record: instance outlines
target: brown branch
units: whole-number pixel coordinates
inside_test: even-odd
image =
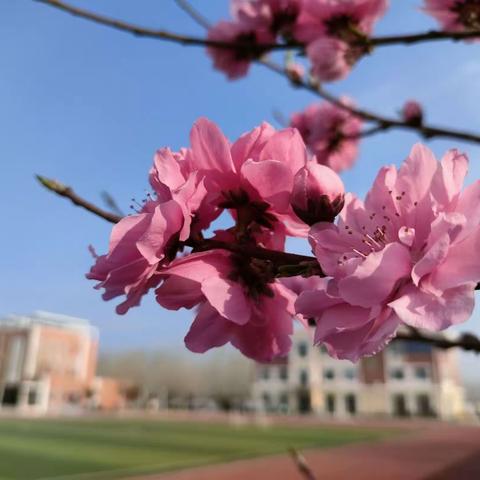
[[[480,135],[462,131],[458,131],[425,125],[413,125],[407,122],[398,120],[394,118],[384,117],[369,111],[352,107],[344,104],[341,100],[328,92],[318,85],[299,79],[292,80],[286,69],[279,65],[267,59],[261,59],[257,61],[276,73],[285,77],[297,87],[305,89],[313,93],[358,117],[371,122],[377,123],[377,125],[360,133],[357,137],[366,137],[395,128],[402,128],[416,131],[425,138],[431,138],[436,136],[452,138],[478,143],[480,143]],[[408,43],[407,39],[412,43],[420,42],[420,38],[443,39],[449,38],[447,32],[438,32],[432,31],[425,34],[418,34],[410,36],[386,37],[373,38],[369,40],[371,44],[382,45],[395,43],[393,39],[401,39],[403,42]],[[189,4],[188,0],[175,0],[182,4],[182,8],[198,23],[208,30],[209,22]],[[480,35],[480,32],[456,32],[451,34],[452,38],[459,39],[463,37],[469,38],[476,35]]]
[[[289,453],[294,461],[295,465],[302,477],[306,480],[316,480],[316,476],[314,475],[313,471],[308,464],[304,456],[294,448],[290,448]]]
[[[58,195],[66,198],[76,205],[112,223],[118,223],[122,217],[102,209],[94,204],[84,199],[76,194],[73,189],[59,182],[40,175],[35,175],[40,184],[50,191]]]
[[[376,123],[380,127],[377,131],[384,131],[395,128],[404,129],[415,131],[425,138],[443,137],[472,142],[480,144],[480,135],[468,132],[424,125],[413,125],[398,119],[386,117],[364,109],[356,108],[343,104],[340,99],[336,97],[318,85],[304,81],[295,81],[295,86],[307,90],[347,111],[363,120]],[[185,36],[161,30],[150,29],[106,17],[78,8],[57,0],[35,0],[94,22],[140,36],[151,37],[162,40],[170,41],[184,45],[211,46],[218,48],[251,48],[251,44],[222,42],[199,38]],[[268,60],[258,60],[258,62],[266,66],[271,70],[285,77],[291,81],[287,71],[282,67]],[[291,48],[297,45],[296,44],[287,44],[257,45],[259,53],[267,50]],[[182,5],[187,12],[193,16],[193,10],[186,0],[182,0]],[[392,37],[383,37],[383,43],[392,42]],[[446,36],[439,31],[438,39]],[[200,22],[197,12],[195,12],[196,21]],[[427,33],[434,38],[433,32]],[[415,35],[414,38],[419,38],[420,35]],[[202,18],[202,22],[208,23]],[[457,34],[455,38],[461,38]]]
[[[209,20],[205,17],[191,5],[188,1],[184,0],[174,0],[177,5],[184,11],[198,24],[202,27],[207,30],[211,27]]]
[[[415,131],[426,138],[443,137],[472,142],[476,143],[480,143],[480,135],[463,131],[431,126],[425,124],[419,125],[413,125],[401,120],[380,115],[365,109],[357,108],[343,103],[341,99],[328,92],[320,85],[305,81],[297,82],[296,80],[295,86],[309,91],[335,105],[366,121],[375,123],[379,126],[377,131],[368,133],[371,134],[392,129],[403,129]],[[271,60],[264,59],[257,61],[272,71],[290,80],[288,73],[282,66],[271,61]]]
[[[252,42],[227,42],[183,35],[160,29],[154,29],[141,26],[94,13],[71,5],[59,0],[33,0],[58,9],[73,15],[90,21],[102,25],[132,34],[139,37],[144,37],[157,39],[171,42],[187,46],[194,46],[211,47],[227,49],[243,49],[247,48],[252,49]],[[273,44],[259,44],[255,46],[259,53],[265,52],[267,50],[282,50],[293,47],[289,44]]]
[[[480,353],[480,339],[472,333],[461,333],[455,336],[442,333],[421,330],[411,327],[402,327],[397,333],[395,339],[412,342],[420,342],[427,343],[437,348],[444,349],[459,348],[466,351],[471,351],[476,353]]]
[[[74,6],[59,0],[34,0],[46,4],[64,11],[76,16],[139,36],[157,38],[186,45],[207,46],[214,46],[220,48],[235,49],[244,46],[235,42],[211,41],[207,39],[181,35],[164,30],[152,29],[97,14]],[[423,33],[377,37],[373,37],[362,41],[373,47],[400,44],[409,45],[424,42],[446,40],[458,41],[480,37],[480,30],[470,30],[459,32],[431,31]],[[187,12],[194,20],[206,29],[210,27],[208,20],[204,17],[185,0],[174,0],[180,8]],[[301,42],[291,41],[283,43],[258,44],[258,48],[262,50],[274,50],[305,49],[305,44]]]
[[[249,245],[240,245],[208,239],[197,241],[191,240],[184,243],[198,251],[204,251],[214,249],[224,249],[236,253],[241,253],[250,256],[250,257],[272,261],[276,266],[297,266],[311,269],[315,266],[318,274],[323,275],[319,269],[318,263],[315,257],[301,255],[263,248]],[[73,189],[59,182],[43,176],[37,175],[36,177],[40,184],[48,190],[58,195],[68,199],[76,205],[112,223],[118,223],[123,217],[104,210],[76,194]]]
[[[426,42],[448,40],[459,41],[473,38],[480,37],[480,31],[476,30],[471,30],[467,31],[454,32],[438,31],[432,31],[416,34],[398,35],[377,37],[373,37],[368,40],[369,45],[376,47],[379,46],[387,46],[399,44],[409,45]]]

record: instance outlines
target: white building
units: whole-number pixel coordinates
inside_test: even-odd
[[[268,364],[256,364],[252,395],[256,409],[271,412],[296,413],[310,413],[333,416],[339,418],[357,415],[372,416],[434,416],[446,419],[461,417],[464,413],[464,395],[457,364],[457,352],[453,350],[440,350],[424,343],[395,340],[384,351],[372,357],[362,359],[357,364],[331,358],[323,348],[312,346],[311,333],[302,329],[296,332],[293,339],[293,346],[289,356]]]

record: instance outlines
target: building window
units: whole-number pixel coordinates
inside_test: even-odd
[[[28,404],[31,405],[35,405],[37,402],[37,393],[35,389],[30,389],[28,393]]]
[[[300,342],[297,347],[298,349],[298,355],[301,357],[306,357],[308,352],[308,346],[306,342]]]
[[[401,368],[395,368],[390,371],[390,376],[391,378],[396,380],[400,380],[404,379],[405,375],[403,369]]]
[[[270,410],[272,407],[271,397],[269,393],[263,393],[262,397],[265,410]]]
[[[19,390],[18,386],[14,385],[13,385],[6,386],[3,392],[2,403],[4,405],[13,406],[17,404],[19,397]]]
[[[325,398],[326,411],[331,414],[334,414],[335,412],[335,407],[336,399],[334,394],[327,394]]]
[[[329,380],[333,380],[335,377],[335,372],[333,369],[329,368],[324,370],[323,375],[324,379]]]
[[[354,380],[356,377],[356,373],[355,369],[351,368],[347,369],[346,369],[344,373],[345,378],[349,380]]]
[[[279,397],[279,405],[281,410],[285,412],[288,411],[289,400],[288,395],[287,393],[281,393]]]
[[[357,411],[357,409],[356,398],[354,394],[347,394],[345,397],[345,408],[347,412],[351,415],[355,415]]]
[[[270,377],[270,371],[268,367],[263,367],[263,369],[261,371],[261,378],[265,380],[268,380]]]
[[[285,381],[288,380],[288,370],[287,366],[283,365],[280,367],[279,374],[280,379]]]
[[[300,373],[300,383],[302,387],[306,387],[308,384],[308,372],[305,370],[301,370]]]
[[[421,380],[425,380],[429,378],[429,373],[427,368],[422,366],[420,366],[415,368],[415,376],[416,378]]]
[[[394,416],[403,417],[408,416],[409,414],[406,403],[406,399],[404,395],[402,394],[397,394],[392,397],[393,408],[393,412]]]
[[[416,396],[416,409],[417,413],[419,416],[428,417],[435,416],[435,413],[431,405],[431,403],[429,395],[425,394],[420,394]]]

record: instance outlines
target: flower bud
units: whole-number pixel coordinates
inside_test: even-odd
[[[293,62],[291,62],[287,64],[286,68],[286,72],[291,81],[295,84],[301,83],[303,78],[305,74],[305,68],[301,64]]]
[[[306,166],[299,170],[295,176],[293,189],[290,202],[293,209],[297,216],[308,225],[312,225],[318,222],[332,222],[342,209],[344,204],[344,188],[343,183],[339,176],[329,167],[319,164],[314,160],[308,162]]]
[[[402,109],[402,117],[405,122],[411,125],[419,126],[422,125],[423,119],[423,110],[421,105],[417,101],[411,100],[405,103]]]

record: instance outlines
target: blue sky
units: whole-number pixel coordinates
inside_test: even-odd
[[[84,276],[92,261],[86,247],[91,243],[101,252],[107,248],[110,225],[41,189],[32,178],[36,172],[53,177],[73,186],[81,195],[100,203],[100,192],[107,189],[126,211],[132,197],[143,198],[147,184],[147,174],[155,148],[166,146],[177,148],[187,144],[189,128],[198,116],[206,116],[217,122],[231,139],[265,120],[273,122],[273,108],[288,114],[303,108],[316,99],[311,94],[291,89],[285,81],[257,65],[248,77],[232,83],[213,70],[203,49],[184,47],[149,39],[141,39],[75,18],[31,0],[0,0],[0,196],[3,220],[0,238],[0,314],[29,312],[40,309],[88,318],[101,329],[103,349],[168,347],[182,350],[183,340],[192,313],[161,310],[151,297],[123,317],[114,314],[115,302],[105,303]],[[415,98],[425,105],[428,122],[480,131],[480,89],[480,46],[440,42],[435,44],[381,48],[358,66],[347,80],[329,86],[337,94],[349,94],[361,105],[394,116],[406,99]],[[145,25],[186,33],[203,33],[171,0],[84,0],[74,4]],[[381,164],[401,162],[419,137],[411,133],[397,132],[365,139],[357,166],[343,177],[348,190],[364,195]],[[377,33],[403,33],[431,29],[435,23],[419,10],[420,0],[393,0],[389,14],[378,24]],[[469,153],[471,160],[470,182],[480,176],[480,148],[450,140],[435,140],[428,143],[437,154],[456,146]],[[228,0],[193,1],[212,21],[227,16]],[[465,328],[480,332],[478,312]],[[293,248],[307,250],[296,241]]]

